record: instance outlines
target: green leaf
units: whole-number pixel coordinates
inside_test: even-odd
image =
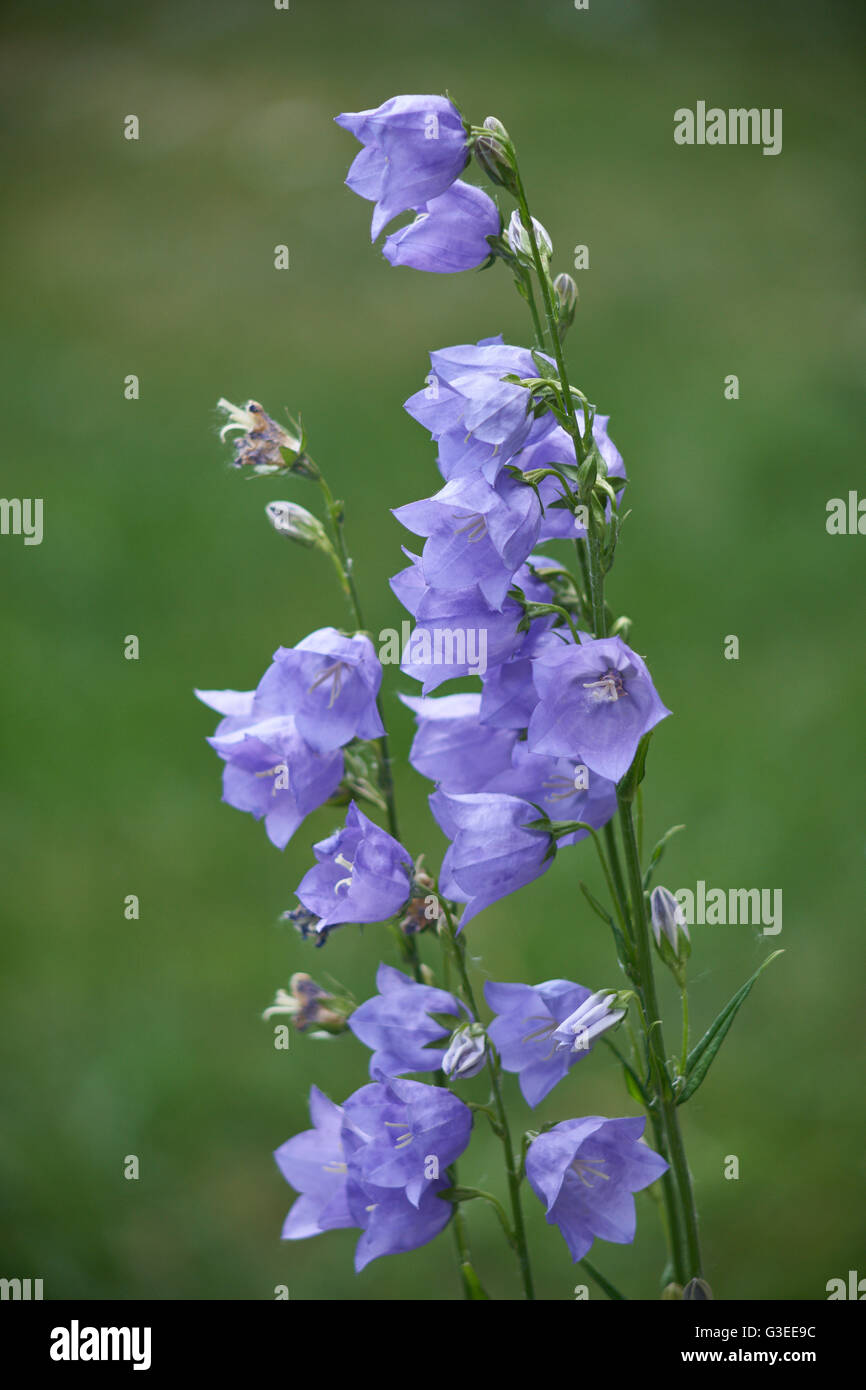
[[[641,1088],[634,1073],[630,1067],[625,1064],[623,1066],[623,1072],[626,1089],[633,1100],[642,1107],[647,1105],[648,1101]]]
[[[766,958],[750,978],[730,1000],[701,1039],[688,1055],[684,1077],[685,1083],[675,1099],[678,1105],[688,1100],[700,1086],[721,1046],[737,1012],[747,997],[759,975],[775,959],[785,952],[779,949]]]
[[[646,891],[651,881],[654,870],[664,854],[667,844],[674,835],[685,828],[683,824],[670,827],[653,848],[648,865],[643,878],[643,886]]]

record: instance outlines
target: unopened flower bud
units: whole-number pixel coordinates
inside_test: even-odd
[[[275,501],[267,504],[265,508],[266,514],[271,524],[277,532],[304,546],[330,549],[330,543],[322,523],[311,513],[299,505],[286,501]]]
[[[522,254],[528,257],[532,256],[532,248],[529,235],[521,220],[519,212],[515,209],[512,213],[506,233],[507,242],[516,256]],[[546,264],[553,253],[553,245],[549,235],[541,223],[533,217],[532,224],[542,261]]]
[[[690,953],[690,937],[682,908],[673,894],[666,888],[659,885],[653,889],[650,900],[652,926],[657,946],[664,956],[663,939],[668,944],[676,961],[684,960]]]
[[[618,1024],[625,1015],[625,1009],[617,1006],[621,1001],[615,991],[601,990],[592,994],[551,1033],[558,1050],[566,1050],[576,1052],[588,1051],[595,1039]]]
[[[451,1080],[462,1080],[471,1078],[479,1074],[485,1066],[486,1041],[483,1030],[476,1024],[456,1030],[442,1059],[442,1070]]]
[[[556,297],[558,324],[560,339],[564,336],[574,319],[579,296],[576,282],[569,274],[562,272],[556,276],[553,282],[553,286]]]
[[[512,193],[516,193],[516,181],[514,168],[507,150],[509,139],[507,132],[501,122],[496,117],[487,117],[483,123],[483,128],[491,134],[478,137],[475,142],[474,151],[477,161],[492,182],[507,189]]]
[[[710,1286],[705,1280],[696,1277],[689,1281],[684,1287],[682,1296],[684,1301],[704,1301],[713,1300],[713,1294]]]

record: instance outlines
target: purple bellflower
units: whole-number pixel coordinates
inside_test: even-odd
[[[376,204],[372,218],[371,237],[374,241],[385,225],[401,212],[422,207],[443,193],[453,184],[467,164],[469,157],[467,134],[460,113],[446,97],[433,95],[401,95],[389,99],[377,108],[336,116],[336,123],[356,137],[364,147],[353,162],[346,180],[347,185],[361,197]]]
[[[330,627],[315,631],[292,648],[280,647],[256,690],[255,709],[261,716],[293,714],[299,734],[319,753],[328,753],[355,739],[375,739],[385,732],[375,703],[383,672],[370,639],[359,632],[349,638]]]
[[[561,1023],[592,996],[588,989],[566,980],[556,979],[534,986],[517,983],[486,982],[484,989],[486,1002],[496,1015],[487,1030],[505,1070],[517,1074],[524,1099],[533,1108],[542,1101],[582,1055],[559,1048],[554,1033]]]
[[[417,1208],[431,1181],[441,1177],[447,1167],[463,1153],[469,1143],[473,1116],[466,1105],[446,1089],[410,1080],[392,1079],[369,1083],[349,1097],[344,1106],[343,1141],[350,1169],[362,1181],[376,1187],[401,1189],[412,1205]]]
[[[506,661],[520,641],[517,626],[522,616],[522,609],[516,601],[507,598],[499,611],[487,603],[477,585],[455,590],[436,590],[429,587],[424,579],[420,558],[410,554],[413,564],[392,578],[391,587],[404,606],[416,619],[415,626],[403,649],[401,671],[422,683],[422,692],[426,694],[448,680],[471,674],[483,675],[488,667]]]
[[[498,236],[501,229],[501,218],[495,203],[483,190],[458,180],[446,191],[420,207],[415,221],[388,236],[383,247],[383,255],[393,266],[407,266],[418,270],[436,273],[455,273],[480,267],[491,254],[488,238]]]
[[[401,844],[383,829],[375,824],[351,801],[344,828],[313,846],[318,863],[307,872],[297,890],[297,896],[305,909],[319,918],[314,930],[321,936],[337,925],[382,922],[393,916],[404,906],[410,895],[412,863],[411,857]]]
[[[275,1159],[285,1179],[299,1194],[284,1223],[282,1237],[288,1240],[307,1238],[335,1228],[359,1227],[362,1232],[355,1252],[355,1269],[359,1273],[370,1261],[384,1255],[414,1250],[432,1240],[449,1222],[453,1207],[437,1196],[449,1183],[447,1177],[429,1180],[417,1204],[410,1201],[404,1187],[375,1185],[364,1179],[361,1158],[368,1142],[374,1142],[375,1135],[356,1130],[342,1108],[334,1104],[314,1086],[310,1094],[310,1111],[314,1128],[292,1137],[275,1152]],[[385,1134],[399,1137],[405,1128],[385,1130]],[[363,1115],[363,1104],[355,1109]]]
[[[481,477],[454,477],[433,497],[399,507],[392,514],[413,533],[427,538],[422,555],[422,570],[426,583],[435,590],[459,590],[477,584],[483,597],[492,607],[501,610],[515,574],[533,550],[541,521],[541,506],[534,489],[503,473],[493,487]]]
[[[499,470],[527,441],[534,424],[536,437],[543,437],[555,424],[554,417],[546,413],[536,421],[530,410],[530,395],[524,387],[502,379],[509,373],[526,378],[538,376],[538,367],[527,349],[505,344],[497,338],[435,351],[430,354],[431,368],[426,387],[405,401],[405,409],[440,442],[440,466],[447,477],[454,476],[459,467],[453,463],[443,465],[441,440],[447,435],[454,446],[462,436],[465,445],[471,439],[489,448],[488,463],[492,463],[492,472],[485,470],[486,480],[493,482]],[[473,464],[480,461],[481,455],[473,455]]]
[[[467,1012],[455,996],[441,989],[417,983],[402,972],[385,964],[379,964],[376,980],[379,993],[359,1006],[349,1017],[349,1027],[358,1039],[374,1052],[370,1062],[370,1075],[395,1077],[407,1072],[426,1072],[441,1069],[443,1062],[443,1050],[429,1046],[449,1036],[449,1031],[430,1016],[434,1013],[452,1015],[457,1023]]]
[[[528,745],[533,752],[560,756],[581,756],[590,770],[617,783],[629,769],[641,738],[670,713],[658,696],[644,661],[618,637],[595,639],[582,638],[580,644],[564,643],[558,648],[547,648],[533,660],[533,678],[539,698],[528,727]]]
[[[336,792],[343,775],[343,757],[340,751],[318,754],[303,740],[291,715],[260,717],[255,713],[255,692],[195,691],[202,702],[225,716],[208,742],[224,761],[223,802],[263,820],[269,840],[283,850],[304,818]]]
[[[640,1142],[645,1124],[645,1118],[608,1119],[594,1116],[566,1121],[539,1135],[531,1144],[526,1157],[526,1175],[536,1195],[546,1206],[548,1224],[557,1224],[575,1263],[587,1255],[596,1237],[616,1243],[632,1243],[637,1223],[633,1193],[651,1185],[669,1166],[661,1156]]]
[[[567,507],[554,506],[565,496],[561,482],[555,476],[548,476],[539,482],[539,495],[545,510],[539,534],[542,541],[553,539],[580,539],[586,537],[586,530]],[[531,439],[512,462],[524,472],[558,463],[575,467],[575,452],[572,437],[558,425],[538,443]],[[606,465],[608,477],[625,479],[626,475],[622,457],[607,433],[609,417],[596,415],[593,419],[593,437],[599,452]],[[584,415],[581,409],[575,413],[582,433],[584,426]]]
[[[416,619],[415,627],[404,647],[401,669],[421,683],[424,695],[447,680],[469,674],[484,676],[493,668],[509,660],[522,645],[525,637],[517,630],[523,615],[522,605],[507,597],[500,611],[488,604],[477,586],[459,590],[434,590],[426,583],[420,558],[406,550],[412,564],[390,580],[392,589],[403,605]],[[533,602],[550,602],[551,589],[532,573],[530,566],[541,560],[533,555],[515,574],[514,581]]]
[[[552,838],[540,829],[528,828],[529,823],[539,818],[536,808],[519,798],[502,794],[450,794],[439,789],[429,797],[430,805],[439,826],[452,842],[445,854],[440,875],[440,888],[446,898],[467,904],[460,921],[461,928],[487,906],[541,876],[551,864]]]
[[[491,779],[510,770],[517,733],[513,730],[486,727],[479,722],[481,693],[462,693],[436,698],[400,696],[402,700],[416,715],[418,726],[409,757],[411,767],[449,792],[459,793],[485,791]]]
[[[348,1206],[346,1191],[346,1165],[341,1134],[343,1120],[342,1109],[313,1085],[308,1099],[313,1128],[289,1139],[275,1153],[276,1162],[286,1181],[301,1194],[286,1217],[282,1232],[282,1239],[303,1239],[329,1230],[350,1227],[355,1224]]]

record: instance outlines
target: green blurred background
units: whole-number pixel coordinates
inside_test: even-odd
[[[3,1026],[2,1275],[43,1278],[46,1298],[268,1299],[284,1283],[293,1299],[458,1298],[450,1238],[352,1275],[352,1231],[287,1246],[278,1235],[291,1198],[270,1152],[305,1123],[311,1081],[339,1100],[364,1081],[368,1054],[352,1037],[277,1052],[261,1012],[293,970],[326,971],[366,998],[380,958],[395,960],[385,928],[341,932],[318,954],[276,920],[337,813],[320,810],[280,856],[256,822],[220,804],[220,766],[204,741],[215,719],[192,698],[192,686],[250,688],[277,647],[345,616],[329,570],[270,531],[262,507],[276,496],[313,504],[305,483],[242,483],[216,436],[215,399],[256,397],[275,415],[301,410],[314,452],[347,504],[351,542],[370,626],[398,624],[402,613],[387,587],[405,536],[387,509],[436,489],[434,449],[400,407],[424,376],[427,350],[496,333],[526,341],[526,313],[503,271],[436,279],[390,268],[369,241],[370,208],[342,186],[356,144],[331,119],[401,92],[450,91],[474,120],[495,112],[517,140],[532,201],[568,269],[577,243],[591,248],[569,351],[574,377],[605,412],[629,469],[631,516],[609,588],[674,715],[655,737],[646,790],[648,838],[684,820],[663,870],[667,884],[783,888],[784,931],[772,938],[747,927],[695,929],[692,1006],[700,1030],[772,947],[787,949],[756,987],[707,1083],[684,1113],[711,1281],[719,1297],[823,1298],[827,1279],[866,1268],[863,1234],[862,640],[864,539],[826,535],[825,502],[862,483],[863,411],[855,374],[864,321],[858,230],[861,19],[855,4],[674,4],[597,0],[580,13],[567,0],[332,3],[151,2],[6,5],[2,90],[6,131],[4,496],[45,498],[44,544],[2,537]],[[489,911],[471,931],[480,971],[493,979],[613,981],[611,945],[576,888],[580,876],[598,888],[597,868],[586,848],[563,855],[543,881]],[[673,110],[696,103],[784,108],[784,149],[675,147]],[[508,1078],[514,1123],[634,1110],[604,1049],[531,1116]],[[384,701],[395,732],[404,839],[435,858],[442,847],[426,807],[427,784],[406,765],[412,722],[395,695],[413,684],[391,672]],[[633,1296],[657,1297],[661,1236],[652,1202],[641,1197],[635,1248],[597,1244],[592,1258]],[[530,1235],[542,1297],[568,1300],[580,1276],[529,1192]],[[476,1204],[469,1211],[476,1264],[492,1296],[515,1297],[518,1286],[494,1220]],[[461,1179],[501,1190],[497,1152],[480,1127]],[[290,246],[291,270],[273,270],[275,244]],[[140,895],[141,920],[124,920],[123,898]],[[740,661],[723,660],[723,638],[740,636]],[[140,637],[140,661],[123,660],[125,635]],[[140,1181],[123,1179],[126,1154],[140,1156]],[[740,400],[723,399],[726,374],[740,376]],[[141,399],[124,400],[126,374],[140,376]],[[121,134],[128,113],[142,123],[137,144]],[[740,1157],[739,1181],[722,1177],[729,1154]]]

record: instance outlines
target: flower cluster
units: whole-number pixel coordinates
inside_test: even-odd
[[[296,472],[322,487],[328,527],[293,502],[271,502],[266,513],[277,532],[330,555],[353,613],[355,632],[323,628],[277,653],[255,690],[195,692],[223,717],[210,743],[224,763],[223,799],[263,821],[270,841],[283,849],[306,816],[327,802],[347,807],[343,825],[316,843],[287,920],[320,945],[343,924],[389,923],[409,973],[380,962],[375,995],[361,1003],[296,972],[264,1017],[286,1016],[305,1036],[351,1035],[369,1051],[369,1079],[338,1106],[314,1085],[308,1098],[312,1125],[276,1150],[277,1165],[297,1195],[282,1231],[289,1241],[344,1227],[360,1230],[354,1266],[427,1244],[454,1219],[466,1296],[485,1297],[468,1260],[460,1203],[472,1196],[493,1202],[519,1260],[526,1296],[533,1297],[519,1191],[524,1176],[577,1262],[597,1239],[629,1243],[635,1232],[635,1195],[679,1162],[675,1182],[662,1185],[672,1233],[692,1244],[672,1249],[676,1278],[700,1274],[694,1216],[686,1203],[687,1176],[669,1098],[686,1099],[703,1075],[684,1046],[679,1072],[668,1066],[649,966],[651,923],[659,953],[683,987],[690,944],[681,911],[667,889],[646,890],[663,841],[644,872],[630,805],[644,766],[647,736],[668,714],[642,657],[627,644],[628,619],[609,620],[602,587],[618,541],[625,469],[604,417],[567,381],[561,341],[574,317],[578,292],[569,275],[551,277],[552,239],[529,211],[509,136],[495,117],[473,127],[446,97],[407,95],[336,120],[361,143],[346,183],[373,206],[373,241],[402,213],[414,218],[386,235],[383,252],[390,264],[449,274],[502,260],[532,311],[537,341],[532,349],[495,336],[433,351],[424,385],[404,405],[435,443],[441,487],[392,513],[416,541],[390,586],[415,623],[391,657],[422,691],[401,697],[417,722],[408,762],[429,781],[431,814],[449,842],[438,873],[425,872],[400,841],[388,745],[378,700],[383,667],[363,626],[341,510],[301,438],[282,430],[252,401],[243,409],[222,404],[237,432],[235,464],[257,474]],[[591,905],[613,928],[618,960],[634,989],[593,989],[561,977],[530,984],[487,979],[483,998],[493,1017],[483,1021],[471,983],[463,928],[486,908],[541,877],[556,856],[592,835],[612,897],[610,915],[583,885]],[[573,1117],[524,1134],[522,1152],[513,1144],[500,1081],[509,1072],[531,1109],[545,1101],[602,1040],[617,1054],[630,1093],[650,1114],[662,1154],[643,1143],[644,1118]],[[476,1113],[483,1113],[502,1143],[512,1215],[489,1193],[461,1186],[455,1166],[468,1147]],[[519,200],[506,228],[496,200],[461,178],[472,154],[495,186]],[[627,1062],[610,1037],[633,1005],[644,1035]],[[419,954],[419,936],[428,927],[443,947],[444,989]],[[564,540],[576,548],[579,576],[545,552]],[[624,883],[611,821],[619,815],[629,881]],[[476,685],[432,696],[445,682],[468,676]],[[538,282],[547,323],[542,327],[531,286]],[[475,1081],[481,1101],[463,1100],[462,1087]]]

